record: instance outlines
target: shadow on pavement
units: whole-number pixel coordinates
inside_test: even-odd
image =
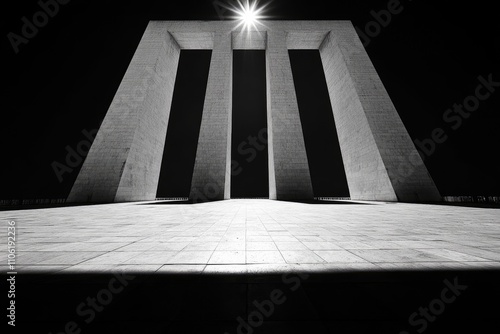
[[[500,309],[500,270],[443,270],[439,271],[415,271],[339,272],[308,274],[295,273],[242,275],[222,274],[218,275],[128,274],[52,274],[18,274],[16,280],[16,329],[23,332],[52,333],[70,332],[81,333],[252,333],[419,333],[485,333],[498,328]]]

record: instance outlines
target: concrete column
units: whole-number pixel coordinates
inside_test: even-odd
[[[271,199],[285,200],[298,199],[313,199],[313,192],[299,112],[287,46],[286,31],[268,31],[268,36],[266,53],[268,128],[269,172],[269,193]]]
[[[68,202],[115,202],[149,200],[155,200],[174,86],[180,52],[179,46],[161,22],[150,22],[135,53],[84,163],[68,198]]]
[[[231,31],[214,33],[214,41],[202,119],[191,186],[190,199],[195,202],[201,202],[215,200],[230,199],[231,161],[231,128],[232,106],[232,56]]]
[[[351,197],[356,200],[413,201],[440,201],[440,195],[436,187],[405,128],[392,102],[351,23],[346,23],[328,34],[320,47],[320,51],[326,78]]]

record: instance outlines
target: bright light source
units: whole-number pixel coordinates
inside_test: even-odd
[[[247,26],[255,24],[257,20],[257,16],[255,12],[251,9],[247,9],[242,13],[241,20],[243,20]]]
[[[236,14],[235,18],[241,22],[237,26],[243,26],[245,30],[250,30],[252,27],[256,29],[257,24],[260,24],[259,20],[264,18],[264,16],[260,15],[265,7],[257,8],[257,0],[250,4],[250,0],[246,0],[245,4],[238,0],[239,8],[229,8]]]

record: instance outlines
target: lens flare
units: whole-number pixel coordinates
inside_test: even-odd
[[[258,3],[259,2],[255,1],[251,4],[249,0],[246,0],[244,3],[238,0],[238,7],[228,8],[230,10],[235,14],[234,18],[239,21],[238,27],[242,26],[244,30],[251,30],[252,28],[256,29],[258,24],[261,24],[260,20],[264,19],[265,17],[261,15],[265,7],[265,6],[258,8]]]

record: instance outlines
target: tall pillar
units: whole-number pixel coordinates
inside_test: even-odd
[[[286,31],[268,31],[266,55],[267,93],[268,133],[269,167],[269,193],[271,199],[285,200],[294,199],[313,199],[313,192],[301,123],[287,46]]]
[[[115,202],[149,200],[155,200],[167,128],[180,51],[180,47],[161,22],[150,22],[143,36],[96,137],[67,200],[69,202]]]
[[[232,56],[231,31],[215,32],[214,43],[211,60],[199,137],[195,163],[191,185],[190,198],[193,202],[230,199],[231,159],[231,128],[232,106]]]
[[[393,104],[351,23],[344,24],[328,34],[320,47],[320,51],[331,101],[349,188],[352,199],[364,200],[407,201],[440,201],[440,195],[432,179],[426,169]]]

